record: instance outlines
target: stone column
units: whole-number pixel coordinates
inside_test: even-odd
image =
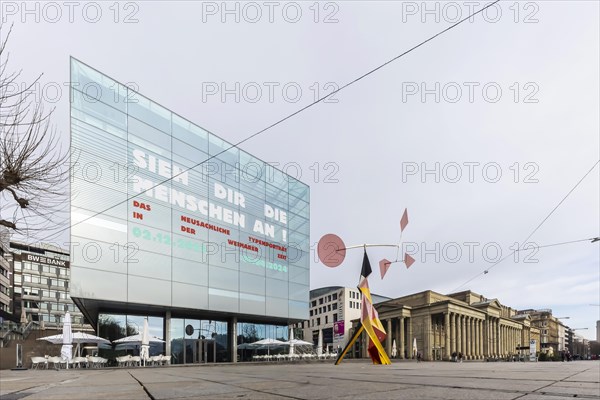
[[[404,358],[405,345],[404,330],[405,329],[404,324],[404,317],[400,317],[398,323],[399,321],[399,342],[398,344],[399,358],[402,359]]]
[[[461,351],[464,357],[466,354],[466,334],[465,325],[466,321],[465,320],[466,316],[461,316],[461,327],[460,325],[461,333]]]
[[[456,350],[456,314],[452,313],[450,317],[450,352],[451,354],[455,352]]]
[[[420,351],[422,355],[423,360],[432,360],[432,350],[433,336],[434,338],[432,326],[431,315],[429,315],[424,318],[423,347]]]
[[[484,348],[485,339],[484,326],[484,320],[480,320],[480,329],[481,333],[480,348],[480,357],[483,359],[485,355]]]
[[[451,343],[450,345],[451,340],[450,335],[451,335],[450,320],[450,315],[447,311],[444,315],[444,324],[445,340],[444,347],[445,345],[444,353],[445,353],[444,357],[446,360],[450,360],[451,356]]]
[[[392,320],[393,319],[389,318],[386,320],[387,324],[386,330],[387,334],[385,342],[386,350],[388,357],[391,357],[392,349]]]
[[[480,336],[480,332],[478,324],[479,324],[479,319],[475,319],[474,322],[474,338],[475,336],[474,345],[474,353],[475,359],[479,359],[480,356],[479,351]]]
[[[406,346],[407,355],[409,359],[412,358],[412,346],[413,342],[412,325],[412,318],[407,318],[407,326],[408,334]]]
[[[466,316],[464,318],[464,327],[465,345],[463,349],[463,354],[465,359],[469,359],[470,353],[470,346],[471,336],[469,326],[470,317]]]
[[[501,354],[501,346],[500,327],[500,319],[498,318],[497,317],[495,322],[496,336],[496,353],[499,357]]]
[[[489,330],[488,317],[486,314],[485,318],[482,323],[483,327],[483,335],[484,333],[483,340],[483,354],[485,357],[489,357]]]
[[[504,327],[499,321],[499,333],[500,331],[499,338],[500,338],[499,343],[500,348],[499,353],[499,354],[502,358],[504,355],[504,342],[505,344],[504,337]]]
[[[470,359],[473,360],[475,359],[475,318],[470,316],[469,321],[469,329],[471,332],[471,344],[469,347],[471,355]]]

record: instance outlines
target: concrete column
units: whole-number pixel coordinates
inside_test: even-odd
[[[228,320],[228,330],[227,328],[230,353],[230,361],[236,363],[237,361],[237,318],[233,316],[229,322]]]
[[[448,360],[451,358],[451,343],[450,345],[451,339],[450,315],[448,311],[447,313],[444,314],[444,321],[445,343],[445,359]]]
[[[398,346],[399,354],[399,358],[402,359],[404,358],[405,352],[404,354],[405,349],[404,330],[405,330],[404,321],[404,317],[400,317],[399,320],[399,341]]]
[[[165,347],[165,356],[171,356],[171,331],[170,333],[171,327],[171,313],[172,312],[168,311],[165,314],[164,325],[165,333],[164,331]]]
[[[392,320],[393,319],[389,318],[386,321],[386,329],[387,335],[385,341],[385,346],[388,357],[391,357],[392,349]]]

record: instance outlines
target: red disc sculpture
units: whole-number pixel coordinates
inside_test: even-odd
[[[346,248],[342,239],[338,236],[334,234],[325,234],[319,241],[317,250],[320,261],[326,266],[332,268],[338,267],[344,261],[346,253]]]

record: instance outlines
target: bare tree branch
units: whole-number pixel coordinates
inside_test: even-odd
[[[21,71],[10,73],[8,67],[7,42],[13,27],[11,27],[6,37],[0,41],[0,225],[30,236],[40,231],[46,235],[60,224],[64,222],[68,206],[67,198],[68,176],[68,153],[61,150],[59,139],[51,124],[51,116],[54,110],[45,113],[43,104],[31,98],[32,88],[40,81],[41,74],[30,84],[19,82]]]

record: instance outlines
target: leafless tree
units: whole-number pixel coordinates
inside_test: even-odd
[[[61,150],[56,131],[51,124],[52,110],[45,113],[42,101],[35,102],[32,89],[40,79],[41,75],[30,84],[25,85],[21,83],[21,71],[9,73],[7,44],[11,29],[3,40],[0,36],[0,225],[29,238],[49,237],[65,220],[64,214],[68,205],[66,194],[68,185],[68,152]]]

